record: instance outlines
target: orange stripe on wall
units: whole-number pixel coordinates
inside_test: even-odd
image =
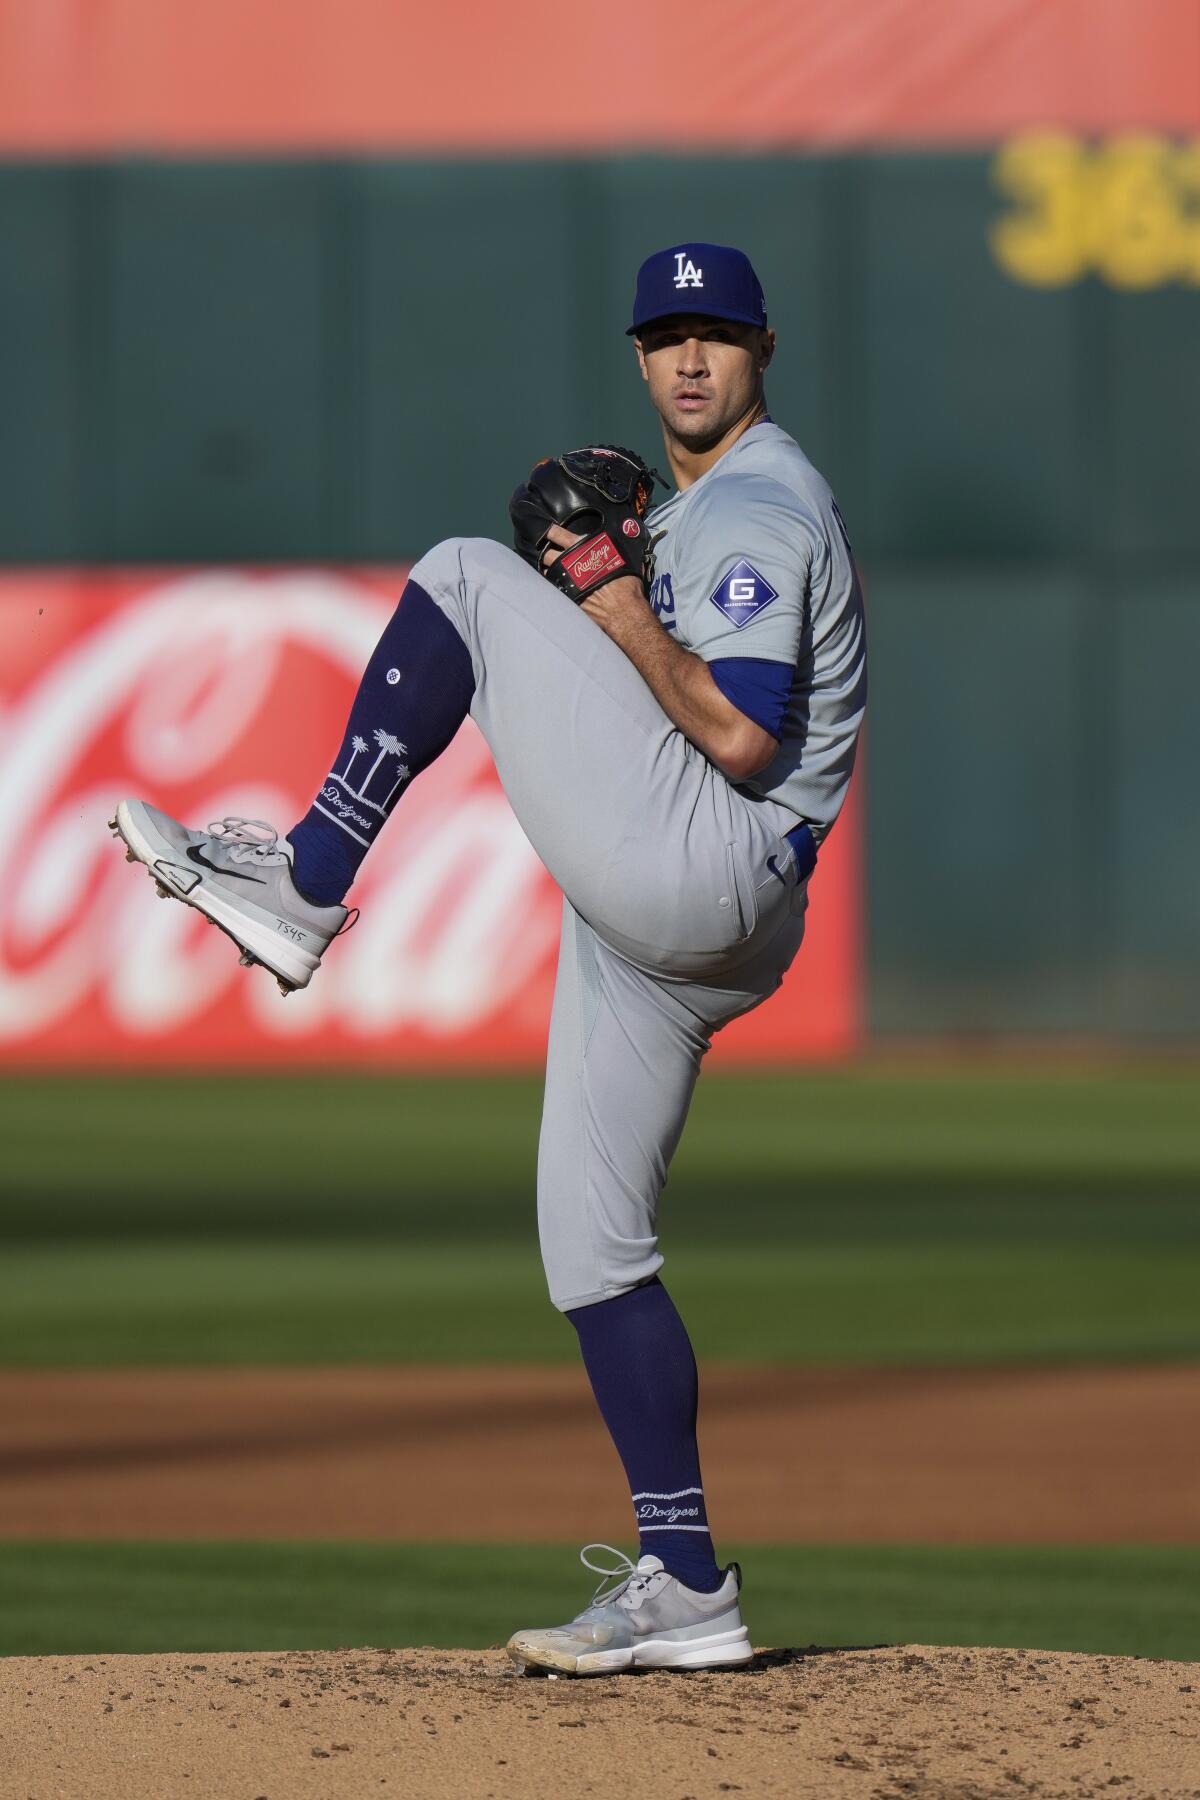
[[[567,16],[555,0],[515,0],[498,9],[470,0],[442,0],[435,8],[394,0],[0,0],[0,152],[224,149],[443,150],[802,145],[916,141],[987,142],[1020,128],[1051,123],[1086,132],[1147,125],[1185,132],[1200,129],[1200,9],[1195,0],[764,0],[742,12],[722,0],[655,0],[640,9],[577,8]]]

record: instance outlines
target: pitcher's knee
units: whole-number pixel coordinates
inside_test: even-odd
[[[410,579],[430,592],[453,587],[461,578],[462,566],[461,554],[463,545],[470,541],[462,538],[447,538],[434,545],[424,553],[410,571]]]
[[[654,1239],[627,1247],[628,1253],[583,1259],[575,1256],[559,1257],[550,1246],[543,1245],[543,1259],[551,1303],[561,1313],[615,1298],[644,1284],[662,1269],[664,1260]]]
[[[428,589],[452,587],[462,585],[486,587],[490,577],[508,575],[528,568],[512,549],[494,540],[482,537],[450,537],[439,542],[424,554],[411,570],[411,579]]]

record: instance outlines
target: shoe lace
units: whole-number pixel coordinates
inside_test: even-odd
[[[287,853],[278,847],[278,832],[268,822],[235,816],[228,816],[207,826],[208,835],[229,846],[230,860],[236,862],[253,861],[262,864],[276,865],[290,862]]]
[[[583,1566],[602,1577],[592,1597],[592,1605],[618,1602],[627,1593],[639,1592],[648,1584],[649,1576],[639,1576],[636,1564],[629,1556],[612,1546],[601,1543],[590,1543],[580,1550],[580,1560]],[[588,1551],[603,1551],[616,1560],[614,1564],[597,1563],[589,1558]]]

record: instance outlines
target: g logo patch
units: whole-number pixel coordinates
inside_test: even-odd
[[[778,597],[778,592],[746,559],[739,559],[710,596],[711,602],[739,629],[747,623]]]

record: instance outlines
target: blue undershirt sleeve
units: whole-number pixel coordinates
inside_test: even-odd
[[[720,658],[709,662],[708,666],[718,688],[731,703],[773,737],[781,740],[795,673],[795,665],[761,658]]]

